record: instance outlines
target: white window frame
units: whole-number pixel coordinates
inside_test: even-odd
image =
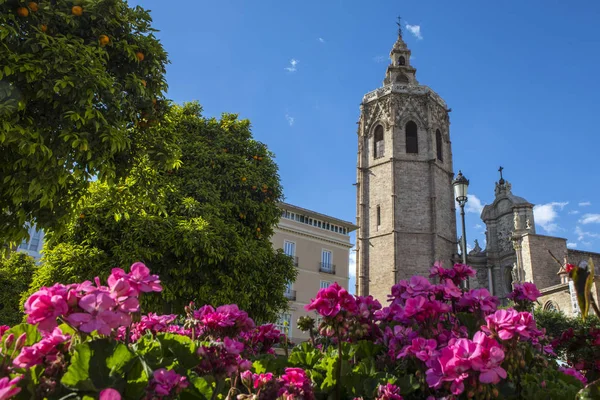
[[[324,289],[329,287],[329,286],[333,284],[333,282],[332,281],[320,280],[320,289]]]
[[[330,272],[334,271],[333,270],[333,253],[331,250],[327,249],[322,249],[321,256],[321,263],[323,267],[323,270]],[[327,252],[329,254],[329,258],[328,263],[325,262],[325,260],[324,256]],[[329,269],[325,268],[326,263],[330,268]]]
[[[296,251],[296,242],[289,240],[285,239],[284,242],[283,249],[285,254],[291,257],[295,257]],[[288,254],[286,246],[288,244],[290,244],[292,249],[293,249],[293,254]]]

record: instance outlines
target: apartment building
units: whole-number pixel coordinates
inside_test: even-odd
[[[41,230],[37,230],[35,225],[28,230],[29,236],[29,241],[25,240],[17,247],[17,251],[24,252],[31,256],[38,262],[40,261],[42,255],[41,251],[43,247],[44,239],[44,232]]]
[[[298,270],[296,281],[287,287],[285,294],[290,301],[289,310],[280,316],[277,325],[282,330],[286,327],[288,335],[293,342],[297,343],[308,339],[308,335],[297,328],[297,319],[308,314],[316,318],[316,313],[305,311],[304,307],[317,293],[320,288],[325,288],[335,282],[348,290],[349,272],[349,262],[350,250],[353,246],[349,234],[358,228],[355,224],[286,203],[280,203],[282,215],[271,240],[274,247],[283,249],[286,254],[292,257]]]

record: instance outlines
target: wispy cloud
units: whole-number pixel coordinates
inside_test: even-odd
[[[349,276],[355,278],[356,276],[356,248],[354,247],[350,250],[349,261]]]
[[[480,224],[475,224],[474,228],[477,229],[481,229],[484,227]]]
[[[567,242],[567,245],[565,245],[569,248],[577,248],[577,243],[573,242]]]
[[[576,210],[572,210],[568,211],[568,214],[571,215],[575,215],[580,213],[580,211]]]
[[[483,209],[484,205],[481,201],[477,196],[472,194],[467,194],[468,200],[465,208],[465,212],[470,213],[476,213],[476,214],[480,215]]]
[[[533,210],[535,222],[544,229],[547,233],[551,233],[556,232],[559,228],[558,224],[555,223],[555,221],[558,217],[558,211],[563,209],[569,202],[553,202],[549,203],[535,206]]]
[[[406,24],[405,26],[407,30],[417,38],[417,39],[422,40],[423,38],[421,33],[421,29],[420,25],[414,25]]]
[[[584,214],[580,220],[579,219],[579,223],[585,224],[596,223],[600,223],[600,214],[593,214],[587,213],[589,214]]]
[[[580,202],[577,204],[581,207],[584,207],[592,205],[590,201],[583,201],[585,202]]]
[[[577,226],[575,229],[575,233],[578,237],[578,239],[577,240],[585,244],[590,244],[582,241],[586,238],[592,238],[592,239],[596,238],[600,238],[600,234],[592,232],[584,231],[581,227]]]
[[[385,62],[388,58],[387,56],[379,55],[374,57],[373,56],[373,61],[377,63]]]
[[[293,126],[295,121],[295,118],[291,116],[287,113],[286,112],[285,117],[290,126]]]
[[[323,38],[319,37],[318,40],[320,43],[325,43],[325,40]]]
[[[299,61],[293,58],[292,58],[289,63],[290,63],[290,66],[283,68],[289,72],[296,72],[297,68],[297,63],[298,65]]]

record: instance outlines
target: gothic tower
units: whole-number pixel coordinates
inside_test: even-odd
[[[357,275],[356,294],[371,295],[385,301],[392,284],[416,274],[427,276],[434,261],[441,260],[447,268],[457,250],[455,204],[452,185],[453,173],[448,110],[446,103],[431,88],[419,84],[416,79],[416,70],[410,63],[411,52],[403,41],[401,28],[390,54],[391,63],[388,67],[382,87],[365,95],[362,100],[358,131],[357,191]]]

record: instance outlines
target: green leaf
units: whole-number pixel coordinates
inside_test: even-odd
[[[163,354],[167,357],[172,357],[177,360],[179,365],[185,369],[191,369],[195,367],[199,364],[199,358],[196,354],[196,347],[194,342],[189,337],[170,333],[156,335],[156,338],[160,343],[163,349]]]
[[[3,339],[8,335],[12,333],[15,337],[15,339],[24,333],[26,334],[26,340],[24,346],[31,346],[36,343],[40,341],[42,337],[38,330],[36,325],[31,325],[26,323],[22,323],[11,328],[4,334]]]
[[[576,398],[578,400],[593,400],[600,399],[600,379],[590,383],[584,388],[579,391]]]

